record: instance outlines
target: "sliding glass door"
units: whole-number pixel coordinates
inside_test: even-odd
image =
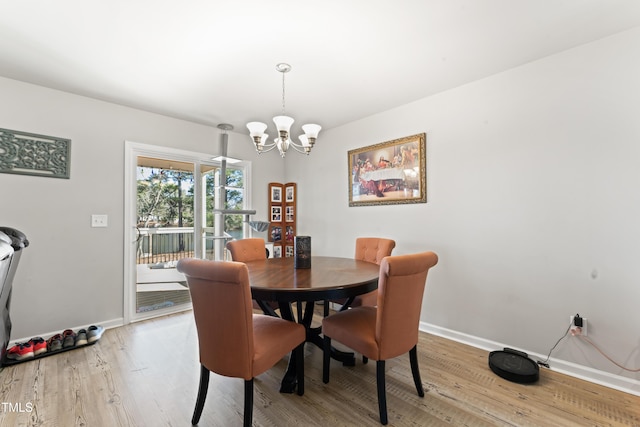
[[[176,264],[181,258],[192,257],[211,259],[226,259],[225,242],[231,239],[244,237],[243,215],[219,214],[220,210],[230,211],[247,209],[248,201],[246,184],[249,167],[245,162],[227,168],[205,155],[127,142],[126,153],[127,171],[126,175],[125,208],[125,320],[128,322],[192,308],[184,276],[176,270]]]

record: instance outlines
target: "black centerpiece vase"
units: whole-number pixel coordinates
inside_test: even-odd
[[[311,236],[294,236],[294,267],[297,269],[307,269],[311,268]]]

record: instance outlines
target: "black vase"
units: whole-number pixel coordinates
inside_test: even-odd
[[[311,268],[311,236],[294,236],[294,267],[297,269],[306,269]]]

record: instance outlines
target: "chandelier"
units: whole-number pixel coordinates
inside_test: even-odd
[[[282,74],[282,115],[276,116],[272,119],[278,131],[278,137],[271,143],[267,143],[268,135],[264,132],[267,128],[267,124],[260,122],[251,122],[246,124],[258,153],[267,152],[277,148],[281,156],[284,158],[288,149],[291,147],[298,152],[308,155],[314,145],[319,132],[322,126],[315,124],[306,124],[301,127],[305,134],[299,136],[300,143],[297,143],[290,138],[290,129],[295,119],[285,115],[285,74],[291,70],[291,65],[284,63],[280,63],[276,65],[276,70]]]

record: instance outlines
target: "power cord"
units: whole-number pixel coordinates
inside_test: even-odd
[[[582,324],[582,318],[578,314],[572,323],[571,322],[565,332],[558,340],[551,349],[548,354],[544,361],[537,360],[537,364],[548,368],[550,367],[548,363],[550,356],[552,352],[562,340],[568,335],[571,330],[572,326],[576,326],[577,330],[577,333],[572,333],[572,335],[577,337],[594,347],[598,352],[608,360],[618,367],[624,370],[631,372],[640,372],[640,368],[636,369],[628,368],[619,363],[615,361],[602,350],[592,341],[580,333]]]
[[[538,365],[543,366],[547,368],[549,368],[549,364],[548,363],[550,356],[552,352],[562,340],[566,337],[569,332],[571,328],[572,324],[570,323],[565,332],[557,341],[554,345],[550,350],[545,360],[543,361],[537,360]]]
[[[640,372],[640,368],[636,369],[634,369],[628,368],[620,364],[615,361],[601,350],[598,346],[589,339],[586,337],[582,335],[578,335],[579,338],[591,345],[601,354],[607,359],[615,365],[624,370],[631,372]]]

